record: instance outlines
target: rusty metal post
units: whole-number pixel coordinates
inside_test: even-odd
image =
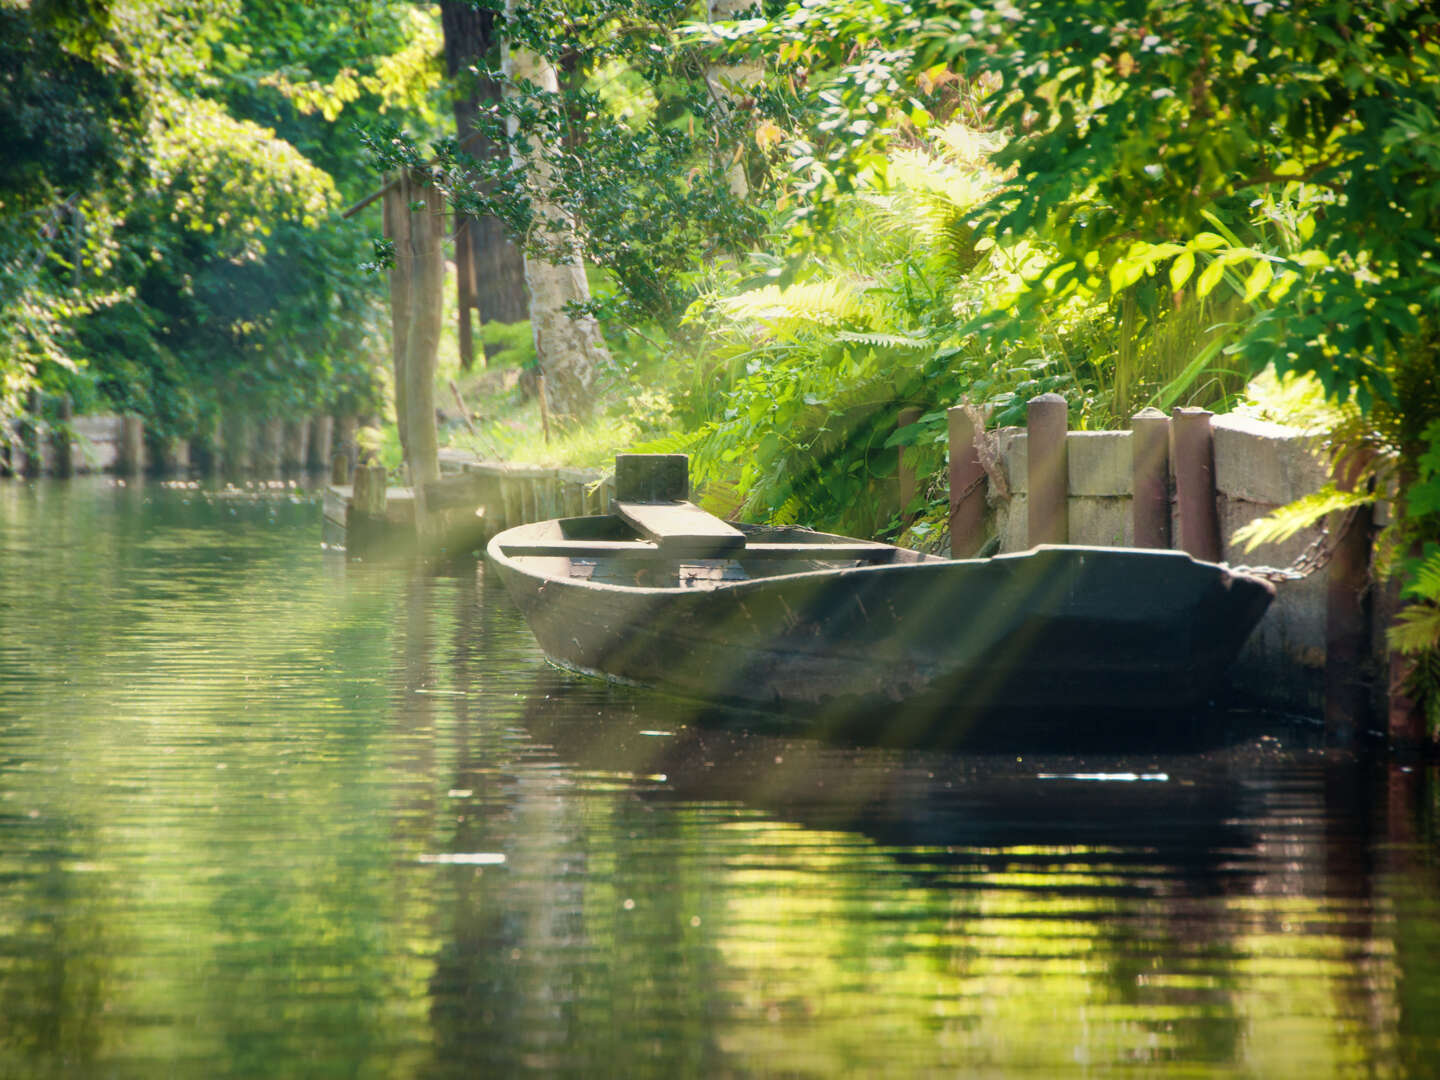
[[[1061,394],[1047,393],[1030,399],[1027,409],[1028,540],[1029,545],[1068,543],[1068,456],[1066,444],[1068,433],[1068,406]]]
[[[906,446],[901,446],[897,448],[897,472],[900,509],[902,520],[908,523],[915,516],[907,510],[917,495],[918,483],[913,465],[907,465],[905,460]],[[922,409],[912,406],[907,406],[899,410],[897,417],[897,430],[916,423],[922,415]]]
[[[1170,479],[1170,419],[1160,410],[1148,407],[1132,416],[1132,464],[1133,488],[1132,511],[1134,546],[1138,548],[1168,549],[1172,546]]]
[[[1177,500],[1180,515],[1181,547],[1194,558],[1217,563],[1222,554],[1216,499],[1213,435],[1211,426],[1212,412],[1199,408],[1176,407],[1173,413],[1172,434]]]
[[[1373,510],[1369,505],[1356,508],[1348,514],[1336,514],[1340,521],[1332,523],[1332,528],[1340,529],[1327,570],[1325,682],[1325,721],[1328,742],[1344,746],[1352,743],[1368,718],[1369,690],[1365,676],[1365,662],[1370,652],[1369,570],[1372,542]],[[1368,452],[1350,454],[1335,464],[1334,477],[1338,489],[1352,492],[1370,456]]]
[[[967,405],[960,405],[947,409],[949,452],[949,526],[952,558],[973,558],[984,544],[984,522],[987,499],[987,475],[979,457],[975,416]]]

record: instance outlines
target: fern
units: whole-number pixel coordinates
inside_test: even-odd
[[[1398,614],[1396,623],[1387,631],[1387,641],[1393,650],[1410,655],[1421,655],[1435,650],[1440,643],[1440,608],[1429,604],[1417,604],[1403,608]]]
[[[1264,517],[1259,518],[1236,530],[1232,537],[1232,543],[1242,546],[1247,554],[1263,544],[1284,542],[1304,530],[1314,526],[1331,513],[1373,503],[1377,500],[1374,494],[1364,491],[1340,491],[1332,483],[1318,491],[1279,508]]]
[[[1417,569],[1412,580],[1405,588],[1406,595],[1435,604],[1440,606],[1440,551],[1430,555]]]

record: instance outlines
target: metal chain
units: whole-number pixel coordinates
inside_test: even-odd
[[[1326,543],[1332,539],[1328,525],[1322,525],[1320,535],[1298,555],[1287,568],[1264,566],[1234,566],[1234,570],[1277,583],[1282,582],[1303,580],[1328,565],[1337,549],[1340,540],[1351,528],[1358,508],[1352,507],[1346,513],[1339,528],[1334,532],[1334,543]]]

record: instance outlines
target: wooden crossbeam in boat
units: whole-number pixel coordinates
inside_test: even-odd
[[[630,541],[562,540],[504,543],[502,549],[509,557],[540,557],[674,559],[678,557],[652,543]],[[873,562],[890,562],[897,550],[888,545],[861,542],[847,543],[761,543],[751,542],[741,550],[731,553],[729,557],[749,559],[779,560],[788,559],[851,560]]]
[[[647,539],[656,543],[662,553],[669,557],[709,558],[724,557],[746,548],[745,536],[742,532],[687,501],[647,503],[616,501],[616,513],[627,523]]]

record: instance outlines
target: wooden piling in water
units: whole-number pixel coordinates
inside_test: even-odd
[[[967,558],[975,556],[984,545],[984,525],[988,490],[987,475],[980,459],[977,441],[979,434],[974,413],[968,405],[958,405],[947,409],[949,453],[949,527],[952,558]]]
[[[1172,519],[1170,485],[1170,419],[1160,410],[1147,407],[1134,415],[1131,419],[1133,544],[1138,548],[1169,549],[1172,545]]]
[[[323,414],[312,418],[309,444],[306,462],[307,469],[318,471],[330,467],[332,462],[332,444],[335,426],[333,415]]]
[[[305,467],[308,458],[309,436],[309,418],[293,418],[284,422],[281,464],[283,471],[290,473],[302,471]]]
[[[126,413],[122,415],[120,446],[117,459],[117,470],[124,475],[133,475],[141,472],[144,466],[144,425],[141,417],[133,413]]]
[[[28,392],[26,409],[20,418],[19,433],[24,460],[23,472],[28,477],[37,477],[43,475],[45,471],[44,421],[41,416],[43,405],[43,397],[39,389],[32,389]]]
[[[358,449],[357,438],[359,427],[359,418],[353,414],[341,415],[338,422],[333,453],[344,453],[347,457],[352,468],[358,463]]]
[[[59,414],[57,426],[51,432],[55,475],[62,477],[72,477],[75,471],[74,458],[74,436],[72,425],[74,415],[72,397],[68,394],[63,394],[60,400],[58,410]]]
[[[1325,699],[1324,710],[1327,738],[1334,745],[1352,744],[1368,719],[1370,694],[1364,664],[1371,651],[1370,580],[1370,558],[1373,536],[1373,507],[1366,505],[1338,515],[1331,528],[1339,530],[1327,569],[1326,606]],[[1338,462],[1333,473],[1337,488],[1353,492],[1369,454],[1353,454]]]
[[[1030,545],[1068,543],[1068,454],[1066,444],[1068,432],[1068,404],[1060,394],[1046,393],[1031,399],[1027,408],[1027,466],[1028,498],[1027,540]]]
[[[1216,499],[1213,433],[1211,425],[1212,413],[1200,408],[1176,407],[1173,412],[1172,433],[1176,496],[1180,518],[1181,548],[1197,559],[1218,563],[1222,554]]]

